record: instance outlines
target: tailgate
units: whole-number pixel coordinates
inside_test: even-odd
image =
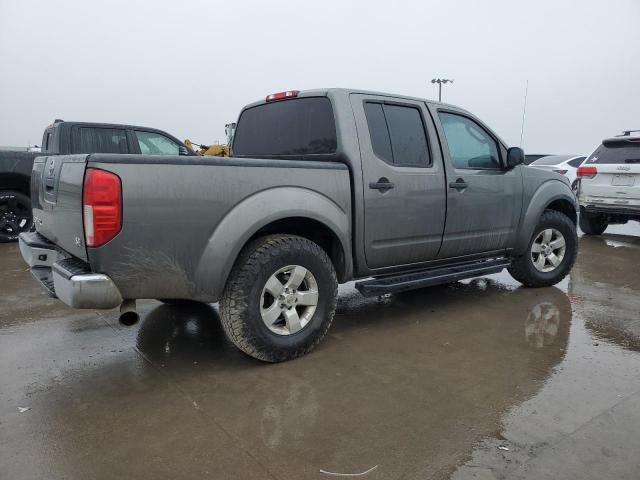
[[[34,221],[36,229],[39,233],[72,255],[87,261],[87,255],[84,240],[82,201],[82,192],[85,167],[88,155],[66,155],[38,157],[34,163],[31,182]]]
[[[598,203],[609,203],[622,205],[627,204],[640,204],[640,164],[624,165],[597,165],[597,173],[594,178],[588,179],[583,179],[584,184],[583,188],[584,194],[595,199],[601,199],[603,202]]]

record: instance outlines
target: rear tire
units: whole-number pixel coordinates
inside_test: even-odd
[[[579,218],[579,225],[581,230],[587,235],[601,235],[605,231],[608,226],[608,222],[601,217],[602,216],[587,214],[582,208]]]
[[[335,311],[337,299],[337,279],[334,267],[326,252],[314,242],[302,237],[290,235],[271,235],[256,240],[247,246],[240,255],[230,275],[220,303],[222,325],[226,333],[236,346],[245,353],[262,361],[277,362],[288,360],[301,356],[313,350],[325,335],[331,324]]]
[[[528,245],[526,253],[520,257],[515,259],[508,270],[512,277],[527,287],[545,287],[554,285],[562,280],[570,271],[574,264],[577,253],[577,235],[576,226],[569,217],[559,211],[546,210],[541,216]],[[550,232],[549,238],[545,240],[545,232]],[[558,261],[557,266],[552,262]],[[545,258],[539,256],[544,254]]]
[[[33,226],[32,209],[30,198],[25,194],[15,191],[0,191],[0,243],[5,243],[17,240],[20,233],[31,231]]]

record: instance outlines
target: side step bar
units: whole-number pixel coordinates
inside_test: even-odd
[[[511,261],[505,258],[500,258],[437,268],[409,273],[382,277],[356,282],[355,287],[365,296],[373,296],[404,291],[447,283],[472,277],[497,273],[510,266]]]

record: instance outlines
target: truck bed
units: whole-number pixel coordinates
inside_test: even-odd
[[[125,298],[189,298],[215,302],[220,296],[218,275],[227,273],[240,248],[251,238],[250,234],[271,222],[273,215],[287,211],[288,217],[307,216],[315,209],[335,224],[336,230],[350,233],[351,204],[349,171],[343,163],[324,161],[309,161],[242,159],[211,157],[177,157],[106,154],[38,157],[34,170],[34,185],[38,186],[38,199],[34,203],[37,231],[71,256],[87,261],[92,272],[109,274]],[[100,248],[86,248],[82,220],[82,185],[84,170],[88,167],[103,169],[119,175],[122,183],[123,220],[121,233]]]

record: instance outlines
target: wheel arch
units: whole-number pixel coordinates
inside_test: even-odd
[[[543,210],[552,210],[557,211],[564,214],[569,217],[572,221],[575,226],[577,223],[577,210],[575,204],[566,198],[560,197],[549,203]]]
[[[347,278],[347,267],[344,247],[337,234],[325,224],[320,221],[307,217],[286,217],[272,222],[262,227],[251,236],[243,246],[258,238],[272,234],[285,234],[301,236],[310,240],[319,245],[329,256],[334,266],[339,281],[342,282]]]
[[[553,180],[546,182],[539,187],[533,195],[524,214],[520,231],[517,238],[514,254],[518,256],[525,253],[539,220],[545,210],[552,210],[557,211],[566,215],[570,218],[573,224],[577,225],[577,215],[578,207],[576,199],[569,186],[562,182]]]
[[[297,235],[307,238],[321,246],[331,258],[340,282],[348,281],[352,275],[351,229],[348,211],[344,209],[327,197],[317,192],[299,187],[278,187],[257,193],[245,199],[228,212],[215,228],[201,256],[196,269],[196,281],[202,291],[210,293],[215,302],[220,298],[229,275],[242,249],[249,243],[257,238],[274,233]]]

